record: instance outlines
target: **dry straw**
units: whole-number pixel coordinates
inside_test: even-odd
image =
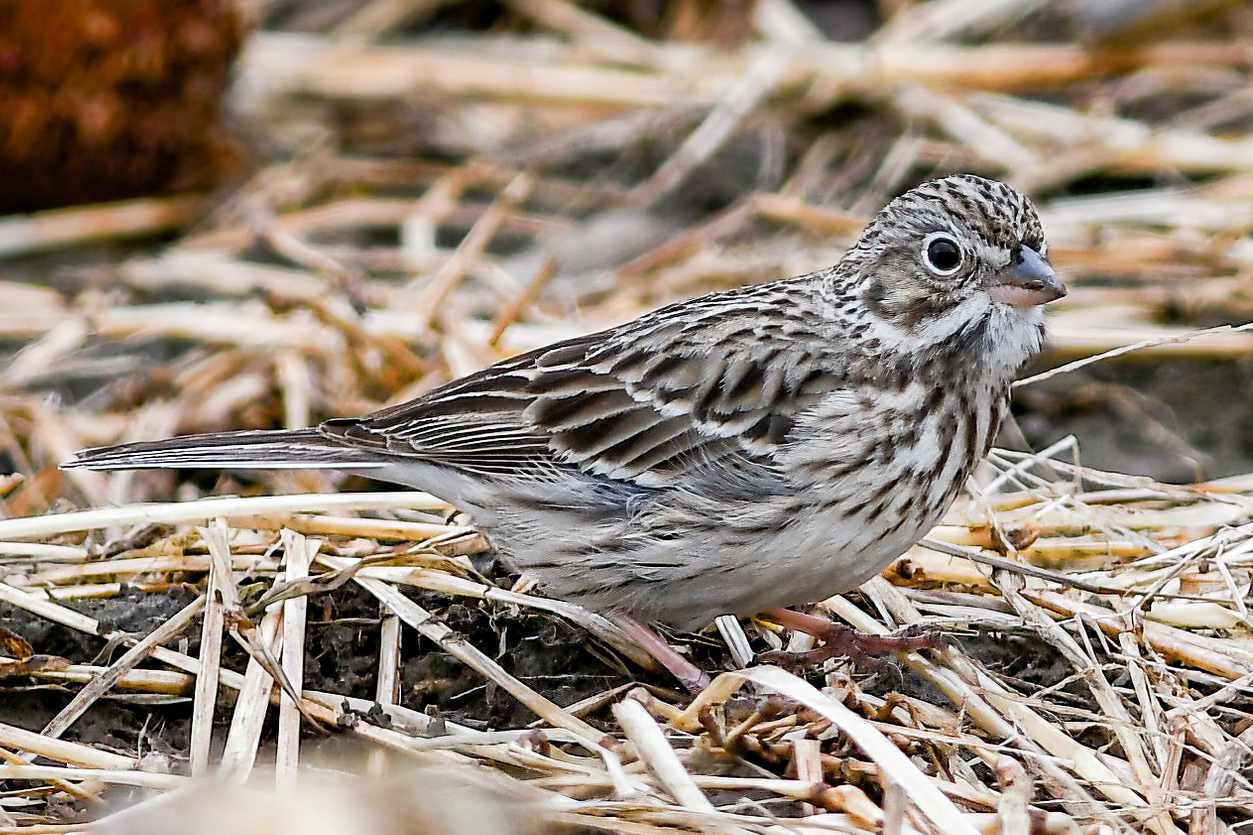
[[[724,619],[701,637],[677,636],[719,677],[694,703],[678,697],[641,649],[605,619],[520,585],[502,589],[478,573],[488,542],[439,498],[414,492],[370,492],[326,474],[286,472],[219,484],[158,473],[59,473],[54,464],[80,446],[189,431],[306,424],[400,401],[512,353],[626,319],[667,300],[830,265],[881,202],[925,174],[963,168],[1009,180],[1036,198],[1072,294],[1056,307],[1045,370],[1019,383],[1024,402],[1131,402],[1127,392],[1091,380],[1094,363],[1235,362],[1251,352],[1253,241],[1249,11],[1233,3],[880,2],[888,23],[858,42],[835,42],[791,0],[759,0],[740,24],[683,1],[663,33],[563,0],[516,0],[491,31],[453,37],[422,26],[445,3],[378,1],[275,4],[243,58],[232,105],[281,155],[223,196],[182,195],[0,219],[0,257],[24,256],[0,280],[0,339],[20,346],[0,371],[0,448],[15,472],[0,477],[0,676],[7,695],[56,700],[39,722],[0,721],[0,832],[70,832],[102,818],[123,832],[218,798],[189,777],[216,777],[250,811],[259,786],[301,790],[327,774],[410,797],[434,815],[436,774],[460,774],[523,833],[561,827],[610,832],[1237,833],[1253,815],[1253,646],[1248,599],[1253,580],[1253,474],[1178,486],[1084,466],[1074,437],[1032,453],[995,449],[972,489],[929,536],[856,594],[823,601],[817,610],[870,633],[923,625],[954,632],[953,647],[903,658],[904,682],[832,662],[801,677],[753,662],[761,650],[812,645],[771,622]],[[500,645],[473,642],[448,622],[456,602],[518,646],[543,618],[560,620],[603,659],[609,682],[574,702],[518,670]],[[377,604],[373,691],[312,690],[306,655],[323,612],[355,592]],[[424,713],[409,667],[438,651],[526,718],[503,727],[482,716]],[[188,744],[170,755],[92,741],[89,721],[120,705],[154,704],[188,722]],[[1126,430],[1167,454],[1192,455],[1191,447],[1143,408],[1125,406]],[[136,634],[84,613],[137,595],[162,616]],[[328,733],[355,738],[369,755],[328,765],[311,753]],[[58,657],[25,640],[51,624],[66,646],[109,646],[111,654]],[[175,230],[177,239],[103,251],[96,244]],[[991,649],[1008,641],[1030,658],[1006,665]]]

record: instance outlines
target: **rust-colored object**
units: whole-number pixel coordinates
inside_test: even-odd
[[[231,167],[235,157],[225,132],[218,127],[219,103],[243,37],[244,23],[233,0],[191,0],[175,3],[155,0],[0,0],[0,212],[20,211],[212,185]]]

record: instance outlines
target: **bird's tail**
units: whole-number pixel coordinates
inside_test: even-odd
[[[81,450],[60,466],[96,470],[139,469],[319,469],[323,468],[356,470],[380,468],[387,463],[367,450],[355,449],[327,437],[314,429],[304,430],[249,431],[214,433],[181,436],[160,440],[129,443]]]

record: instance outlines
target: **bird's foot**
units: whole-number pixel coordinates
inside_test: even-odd
[[[883,656],[897,656],[923,649],[937,649],[950,645],[951,639],[939,632],[914,625],[893,635],[874,635],[859,632],[849,627],[818,617],[788,610],[772,610],[763,614],[784,626],[809,634],[822,641],[822,646],[803,652],[774,651],[759,655],[761,661],[791,668],[806,668],[836,657],[847,658],[856,667],[873,672],[885,673],[899,680],[902,676],[899,667]]]

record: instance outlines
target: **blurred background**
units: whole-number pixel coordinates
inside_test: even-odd
[[[186,432],[303,426],[401,401],[511,354],[629,319],[670,300],[831,266],[885,201],[927,178],[964,171],[1009,181],[1035,200],[1071,295],[1050,308],[1051,343],[1015,396],[1016,419],[999,442],[1110,471],[1094,483],[1130,489],[1044,527],[1044,564],[1088,569],[1170,550],[1247,519],[1248,478],[1211,488],[1213,507],[1134,476],[1181,483],[1253,471],[1253,263],[1253,5],[1227,0],[507,0],[503,2],[407,0],[0,0],[0,517],[196,497],[384,488],[323,473],[97,473],[56,469],[75,448]],[[151,756],[128,803],[188,759],[192,676],[137,668],[118,692],[67,705],[69,688],[96,681],[117,642],[175,623],[163,642],[188,629],[209,564],[205,541],[185,523],[44,530],[46,543],[0,542],[1,722],[58,732],[0,739],[0,745],[72,764]],[[646,677],[531,596],[487,604],[512,578],[483,579],[465,556],[486,548],[437,506],[379,510],[386,518],[262,519],[232,533],[249,601],[279,577],[277,526],[304,524],[340,559],[399,559],[428,585],[405,593],[550,698],[616,734],[604,707]],[[335,706],[393,700],[408,707],[392,747],[440,744],[423,736],[511,729],[466,749],[518,771],[535,767],[573,797],[631,796],[593,757],[578,756],[588,783],[561,784],[576,747],[547,751],[555,732],[532,737],[533,713],[425,637],[403,654],[394,610],[353,585],[311,599],[305,680]],[[944,598],[919,585],[950,582],[938,564],[902,561],[893,580],[928,612],[999,629],[964,643],[1017,693],[1014,704],[1051,704],[1062,742],[1080,739],[1103,756],[1121,746],[1088,715],[1097,660],[1059,655],[1036,637],[1044,617],[1018,624],[978,572],[956,578],[981,592]],[[1178,797],[1219,797],[1206,775],[1248,748],[1246,665],[1214,666],[1230,635],[1222,630],[1200,662],[1158,642],[1146,677],[1171,698],[1239,681],[1179,714],[1192,724],[1158,747],[1162,773],[1143,772],[1146,799],[1182,772]],[[779,779],[755,796],[839,810],[891,793],[824,725],[790,755],[784,719],[772,727],[748,775]],[[15,821],[55,827],[101,813],[90,778],[65,795],[45,790],[43,771],[27,794],[0,792],[0,829]],[[936,770],[980,788],[953,795],[982,814],[1031,795],[1031,785],[975,762],[993,748],[974,746]],[[1248,624],[1244,573],[1195,585],[1231,593],[1231,607],[1176,611],[1178,627],[1225,630]],[[709,728],[682,752],[694,773],[743,767],[704,754],[723,744]],[[683,638],[708,670],[739,666],[713,633]],[[963,543],[1006,551],[979,513],[950,522]],[[948,729],[938,692],[911,685],[910,716]],[[879,723],[893,708],[843,681],[836,695]],[[781,778],[804,773],[839,786],[816,800]],[[1106,502],[1144,500],[1127,512],[1153,535],[1101,516]],[[1099,656],[1130,705],[1127,655]],[[919,763],[932,757],[925,734],[893,739]],[[228,645],[223,670],[241,671],[262,653]],[[1051,773],[1042,783],[1061,809],[1077,790]],[[214,725],[213,687],[195,695],[201,729]],[[741,782],[718,801],[758,813]],[[1042,532],[1032,506],[1019,532],[1025,549]],[[1135,579],[1156,594],[1178,569]],[[58,747],[67,727],[97,750]],[[988,730],[1001,753],[1021,743],[1013,713],[1013,740]],[[1049,748],[1059,763],[1094,763],[1069,749]],[[607,811],[597,808],[579,826],[611,828]],[[1082,771],[1085,787],[1131,783]],[[752,627],[758,649],[780,641],[767,629]],[[859,817],[867,831],[885,831],[884,814]],[[143,831],[170,830],[160,806]],[[4,775],[27,767],[2,749]]]
[[[1006,180],[1030,194],[1043,212],[1054,258],[1073,291],[1055,310],[1050,351],[1040,368],[1145,340],[1153,346],[1018,390],[1019,434],[1003,444],[1043,446],[1074,433],[1088,465],[1175,481],[1253,470],[1253,333],[1210,333],[1176,342],[1190,330],[1253,319],[1253,84],[1253,11],[1247,3],[1170,0],[932,0],[641,0],[470,2],[431,0],[82,0],[39,3],[0,1],[0,212],[0,449],[26,482],[9,497],[10,516],[42,511],[60,499],[89,505],[169,495],[172,476],[148,473],[106,481],[92,473],[61,474],[51,466],[75,447],[132,438],[239,427],[298,426],[400,400],[511,353],[632,317],[649,307],[703,292],[829,266],[885,200],[926,178],[962,170]],[[271,489],[324,489],[323,476],[279,474]]]

